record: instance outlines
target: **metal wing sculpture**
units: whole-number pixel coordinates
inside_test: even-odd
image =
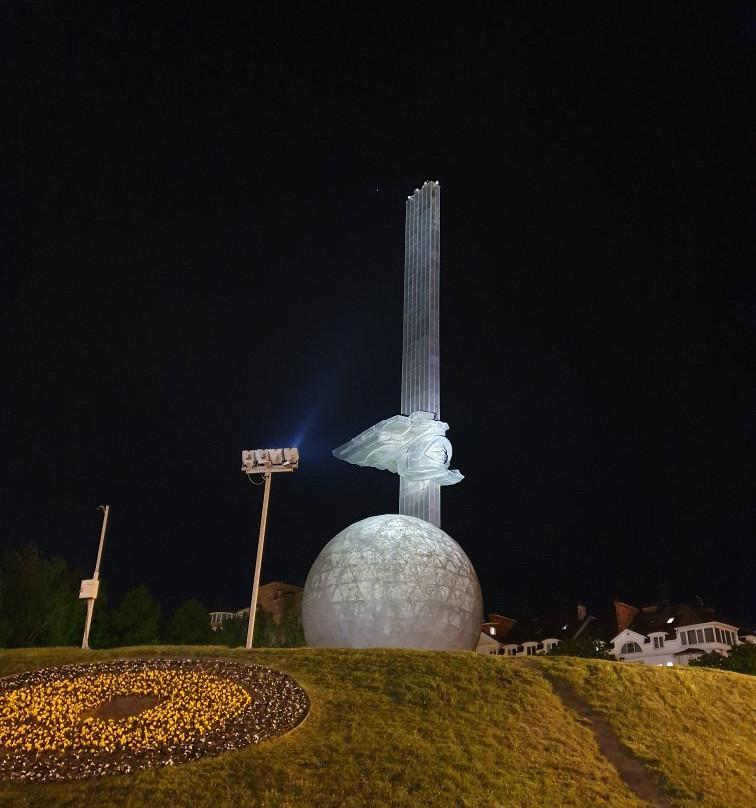
[[[397,415],[377,423],[332,451],[333,455],[337,458],[356,465],[390,471],[412,481],[433,480],[441,485],[456,484],[464,478],[458,470],[449,470],[452,454],[452,445],[445,435],[449,427],[447,423],[435,420],[434,413],[417,411],[408,416]]]

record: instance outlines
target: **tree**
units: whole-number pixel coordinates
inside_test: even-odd
[[[143,584],[126,592],[118,607],[111,612],[111,623],[112,639],[117,646],[156,644],[159,642],[160,624],[160,607],[158,603],[152,596],[148,588]]]
[[[98,596],[95,602],[95,605],[89,639],[89,644],[92,649],[113,647],[117,644],[113,636],[111,625],[112,621],[112,609],[109,608],[107,581],[101,581]]]
[[[214,634],[214,644],[220,644],[231,648],[245,646],[248,628],[248,618],[246,615],[242,617],[236,617],[225,620]]]
[[[728,656],[729,670],[750,675],[756,675],[756,645],[748,642],[734,647]]]
[[[165,633],[167,641],[174,644],[185,644],[192,645],[211,644],[213,640],[213,633],[209,624],[209,613],[203,604],[195,599],[190,599],[178,606],[167,620]]]
[[[274,647],[301,647],[305,645],[305,639],[301,619],[301,610],[298,602],[289,601],[285,604],[283,612],[279,623],[272,626],[272,640],[271,645]]]
[[[274,647],[273,639],[275,626],[271,615],[266,611],[258,606],[256,613],[254,629],[253,642],[254,647]]]
[[[712,668],[751,675],[756,675],[756,645],[749,643],[744,643],[733,648],[727,656],[715,651],[705,653],[689,662],[690,667],[699,667]]]
[[[84,615],[78,596],[80,574],[70,570],[63,559],[56,557],[45,559],[34,544],[26,544],[4,553],[0,570],[0,637],[5,647],[53,646],[74,645],[80,642],[83,631]]]
[[[614,656],[608,650],[607,643],[602,640],[598,640],[587,637],[577,637],[579,638],[565,640],[561,642],[549,651],[549,655],[560,656],[571,656],[592,659],[599,659],[612,660],[616,661]]]

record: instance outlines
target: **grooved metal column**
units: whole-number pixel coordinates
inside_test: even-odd
[[[406,201],[403,343],[401,400],[401,414],[408,416],[418,410],[434,413],[436,420],[440,419],[439,340],[440,212],[440,184],[428,181]],[[419,517],[440,528],[440,485],[434,481],[412,482],[401,477],[400,481],[399,514]]]

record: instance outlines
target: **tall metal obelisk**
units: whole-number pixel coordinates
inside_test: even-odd
[[[449,468],[452,455],[451,442],[444,436],[449,426],[440,420],[439,341],[440,209],[440,184],[434,181],[427,181],[406,200],[402,376],[401,391],[401,413],[378,423],[333,450],[334,456],[349,463],[395,472],[400,476],[399,515],[418,517],[440,529],[440,486],[457,484],[463,477],[460,472]]]
[[[434,181],[427,181],[408,198],[405,205],[405,244],[402,377],[400,414],[408,416],[417,411],[433,413],[434,420],[440,420],[439,335],[440,218],[440,184]],[[400,477],[399,514],[419,517],[440,528],[440,484],[432,479],[415,481]]]

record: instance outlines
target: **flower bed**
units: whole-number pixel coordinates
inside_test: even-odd
[[[306,694],[290,677],[264,667],[217,660],[122,660],[88,665],[73,665],[28,672],[0,680],[0,777],[39,780],[75,779],[117,772],[125,773],[160,765],[172,765],[256,743],[291,730],[303,720],[310,706]]]

